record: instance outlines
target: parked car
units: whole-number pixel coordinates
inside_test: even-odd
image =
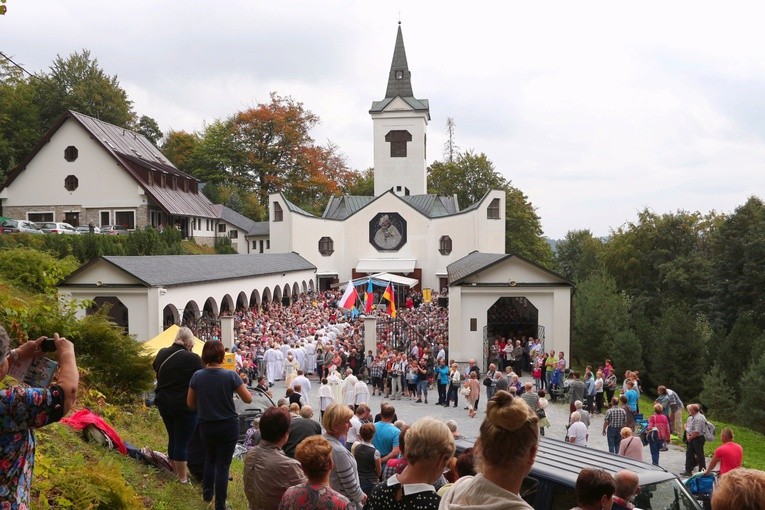
[[[101,227],[101,233],[108,235],[125,235],[129,234],[129,230],[125,227],[121,225],[105,225]]]
[[[44,232],[51,234],[62,234],[79,235],[79,232],[71,225],[67,223],[47,222],[39,222],[35,224]]]
[[[81,233],[82,234],[86,234],[90,233],[90,227],[86,225],[84,226],[80,226],[76,227],[77,232]],[[101,234],[102,232],[100,227],[94,226],[93,229],[93,233],[96,234]]]
[[[686,489],[677,476],[662,468],[599,450],[576,445],[547,437],[542,437],[538,447],[538,452],[529,475],[524,479],[519,494],[524,500],[536,510],[566,510],[576,507],[575,483],[581,469],[586,468],[602,469],[612,474],[625,469],[632,471],[638,475],[640,482],[640,491],[634,500],[635,507],[645,510],[701,510],[701,506]],[[457,453],[473,446],[473,442],[468,440],[457,440]]]
[[[3,234],[14,233],[45,234],[35,223],[27,220],[19,220],[10,219],[2,221],[2,230]]]
[[[238,443],[242,443],[253,419],[260,416],[266,409],[275,405],[274,401],[265,392],[256,389],[250,388],[250,392],[252,395],[252,401],[249,405],[245,403],[234,393],[234,402],[237,414],[238,414],[239,428]]]

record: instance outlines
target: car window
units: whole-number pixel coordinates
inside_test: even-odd
[[[639,494],[635,497],[634,502],[635,506],[644,510],[662,510],[666,509],[681,510],[696,510],[699,508],[684,489],[681,483],[675,479],[653,484],[648,484],[641,486]]]
[[[574,489],[550,482],[550,504],[548,508],[551,510],[568,510],[577,507],[576,495],[575,494]]]
[[[519,494],[523,500],[531,506],[534,507],[538,496],[539,481],[534,478],[530,476],[526,476],[523,481],[520,489]]]

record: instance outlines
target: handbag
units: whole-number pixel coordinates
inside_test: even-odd
[[[471,389],[463,385],[460,390],[460,394],[464,396],[468,396],[470,393]]]
[[[490,377],[488,375],[483,381],[483,385],[487,387],[493,386],[492,385],[492,381]]]
[[[544,409],[543,408],[539,408],[535,410],[537,416],[540,420],[546,418],[546,413]]]

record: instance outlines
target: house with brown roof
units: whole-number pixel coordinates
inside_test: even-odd
[[[41,221],[67,222],[73,225],[122,225],[130,229],[147,226],[179,228],[184,237],[193,237],[200,242],[213,242],[217,234],[219,215],[210,201],[200,191],[200,181],[179,170],[143,135],[73,111],[67,111],[59,117],[26,158],[10,173],[0,189],[0,202],[5,217]]]

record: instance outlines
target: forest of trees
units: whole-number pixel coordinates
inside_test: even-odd
[[[573,305],[574,315],[572,354],[579,364],[597,364],[607,357],[613,360],[618,373],[627,369],[640,370],[644,388],[652,393],[660,383],[676,390],[686,402],[698,401],[707,406],[713,417],[747,425],[765,433],[765,231],[765,205],[760,198],[751,197],[729,215],[680,211],[662,215],[644,209],[635,221],[613,231],[607,240],[595,238],[588,230],[571,231],[557,246],[556,260],[562,274],[577,283]]]

